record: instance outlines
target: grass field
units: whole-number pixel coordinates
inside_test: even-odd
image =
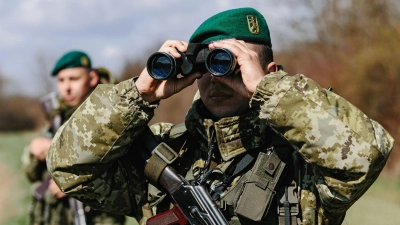
[[[28,217],[27,213],[31,195],[30,187],[22,171],[21,156],[23,149],[36,134],[30,132],[24,133],[0,133],[0,176],[1,180],[0,185],[0,225],[28,225]],[[388,179],[381,176],[377,181],[357,203],[348,211],[344,224],[353,225],[393,225],[400,224],[400,182]],[[134,219],[128,218],[127,225],[132,225],[137,224]]]

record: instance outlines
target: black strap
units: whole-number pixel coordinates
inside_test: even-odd
[[[235,168],[234,172],[231,174],[230,179],[233,178],[241,172],[249,165],[254,161],[255,157],[254,155],[256,151],[252,151],[252,152],[245,154],[236,165]]]
[[[241,172],[254,161],[255,157],[254,154],[259,153],[256,151],[251,151],[250,153],[246,153],[239,161],[235,166],[234,170],[231,175],[224,180],[222,184],[221,184],[213,190],[212,196],[213,200],[218,200],[232,179],[238,175]]]
[[[145,126],[143,132],[142,130],[142,134],[137,138],[138,142],[139,143],[144,147],[146,151],[140,151],[140,152],[142,156],[146,161],[149,160],[152,155],[154,149],[158,146],[159,142],[155,137],[149,126]]]

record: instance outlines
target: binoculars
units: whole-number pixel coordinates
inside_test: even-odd
[[[189,43],[188,47],[186,52],[180,52],[181,58],[176,59],[167,53],[161,52],[155,52],[148,58],[147,65],[147,69],[150,76],[157,80],[165,80],[177,75],[180,74],[184,76],[197,72],[203,73],[208,72],[215,76],[225,76],[230,74],[237,67],[237,61],[235,56],[229,50],[222,48],[218,48],[211,50],[208,49],[208,44],[196,43]]]

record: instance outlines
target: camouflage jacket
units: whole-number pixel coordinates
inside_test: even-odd
[[[40,199],[37,198],[36,189],[47,179],[49,179],[49,174],[46,166],[46,162],[40,161],[36,158],[33,155],[30,151],[29,146],[26,146],[22,157],[24,171],[28,179],[32,184],[33,200],[29,209],[30,211],[30,225],[70,225],[74,224],[74,216],[69,204],[69,197],[59,199],[55,196],[46,188],[43,195]],[[106,224],[121,225],[125,223],[125,217],[119,214],[114,214],[96,210],[91,210],[88,206],[85,216],[87,224]],[[60,123],[63,123],[68,120],[73,113],[78,107],[68,107],[60,98],[59,103],[59,108],[55,109],[49,113],[48,118],[51,121],[58,114],[61,118]],[[47,123],[42,130],[42,136],[50,138],[53,136],[52,131],[53,130],[49,123]]]
[[[357,108],[341,97],[320,87],[312,80],[302,75],[289,76],[281,71],[266,75],[258,86],[250,101],[251,112],[240,117],[224,118],[215,122],[201,114],[199,109],[201,101],[195,101],[188,113],[185,122],[188,132],[198,141],[198,147],[192,155],[190,170],[194,176],[203,176],[194,174],[203,166],[201,152],[207,150],[211,140],[209,128],[214,127],[220,154],[219,164],[224,164],[247,151],[257,148],[265,144],[265,130],[271,129],[280,138],[289,144],[298,156],[295,160],[301,165],[296,172],[296,178],[299,183],[299,195],[303,224],[340,224],[344,217],[346,210],[366,191],[375,180],[384,166],[393,146],[394,141],[381,125],[370,119]],[[157,104],[149,104],[142,99],[135,87],[134,80],[128,80],[115,85],[100,85],[80,107],[67,123],[60,128],[56,135],[47,157],[47,165],[52,176],[63,191],[94,207],[135,217],[139,220],[143,217],[141,207],[155,196],[148,196],[148,187],[143,172],[143,162],[134,143],[152,117]],[[174,143],[174,137],[170,136],[171,124],[160,123],[152,126],[152,130],[160,140]]]

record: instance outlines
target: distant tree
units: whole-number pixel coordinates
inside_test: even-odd
[[[368,1],[358,0],[329,0],[325,1],[311,0],[299,1],[308,7],[309,11],[315,13],[313,19],[314,30],[309,32],[315,34],[313,39],[304,39],[290,45],[287,49],[277,54],[277,58],[283,62],[285,68],[289,71],[299,71],[315,79],[324,87],[333,86],[333,91],[338,93],[363,110],[367,115],[381,123],[396,139],[396,145],[388,164],[389,167],[396,167],[400,156],[400,126],[399,122],[400,108],[400,64],[396,62],[400,57],[400,2],[396,0],[372,0]],[[300,33],[304,32],[303,26],[294,26]],[[299,25],[298,20],[292,24]]]
[[[38,128],[38,124],[43,121],[44,117],[40,110],[40,108],[36,98],[29,97],[23,96],[9,96],[0,100],[2,107],[0,107],[0,131],[19,131],[32,130]]]
[[[11,131],[32,130],[39,127],[39,124],[43,123],[44,119],[44,115],[41,111],[40,107],[36,98],[24,96],[20,96],[13,94],[6,94],[4,90],[5,85],[12,81],[6,80],[0,72],[0,131]]]
[[[129,79],[133,77],[139,76],[143,69],[146,65],[146,63],[145,61],[140,59],[138,60],[128,60],[128,59],[124,62],[122,71],[119,77],[120,82],[121,81]]]
[[[141,53],[141,57],[133,59],[127,59],[125,60],[121,74],[119,76],[119,80],[121,81],[134,77],[139,76],[140,74],[143,70],[145,68],[148,57],[159,49],[162,44],[162,42],[161,41],[157,41],[157,42],[150,47],[149,47]]]
[[[4,93],[4,90],[5,80],[2,76],[0,72],[0,99],[1,97]]]

